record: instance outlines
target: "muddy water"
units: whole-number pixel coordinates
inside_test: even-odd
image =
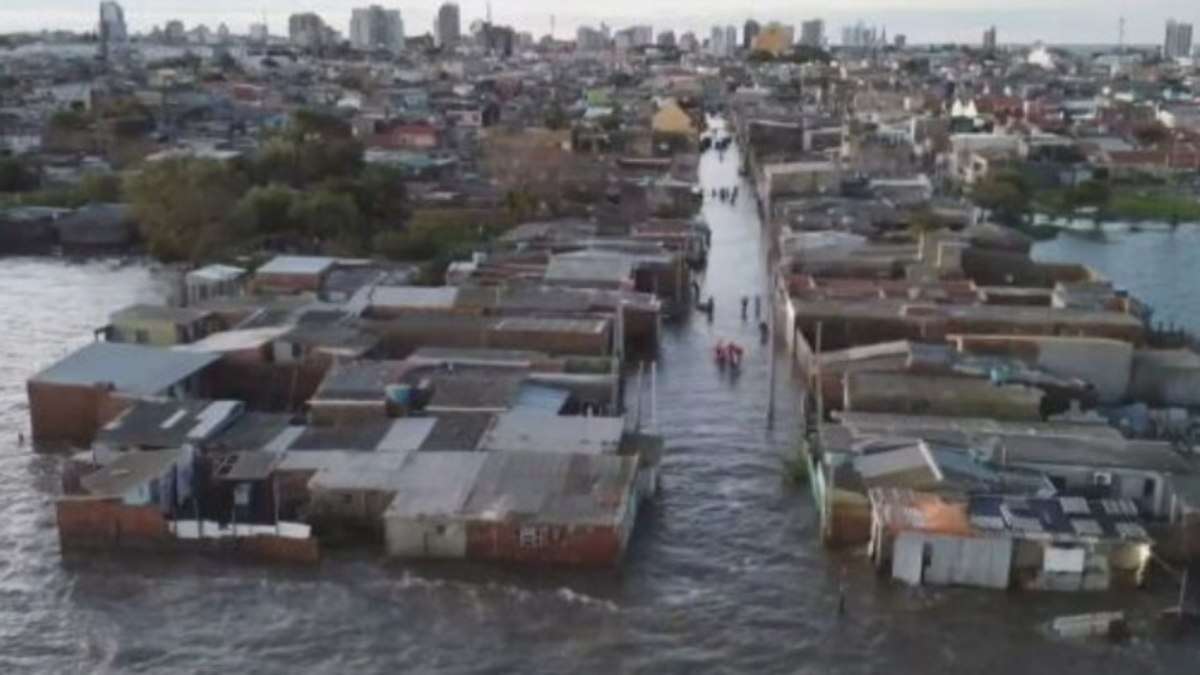
[[[1196,673],[1200,643],[1142,639],[1124,647],[1061,644],[1043,636],[1036,625],[1058,614],[1127,607],[1143,618],[1169,603],[1168,592],[1085,597],[907,589],[876,579],[860,554],[828,554],[815,541],[816,516],[806,491],[781,481],[779,455],[797,440],[797,390],[784,370],[778,380],[779,418],[773,431],[765,427],[769,359],[757,342],[756,324],[739,318],[738,299],[763,292],[757,217],[745,185],[736,206],[710,201],[704,212],[714,231],[714,250],[702,293],[716,297],[714,321],[697,316],[665,330],[658,377],[658,426],[668,443],[661,499],[643,513],[625,567],[616,573],[536,572],[464,565],[398,565],[359,556],[336,556],[314,571],[287,571],[210,561],[99,558],[61,562],[53,527],[51,501],[57,489],[58,459],[32,455],[15,437],[27,424],[23,382],[28,375],[82,342],[113,308],[159,295],[146,268],[0,258],[0,569],[0,673],[142,672],[149,673],[445,672],[458,673],[933,673]],[[735,380],[712,365],[711,346],[719,339],[737,339],[749,348],[742,372]],[[722,163],[711,153],[702,164],[702,180],[710,187],[735,184],[737,156],[732,150]],[[846,588],[846,615],[835,612],[841,587]]]

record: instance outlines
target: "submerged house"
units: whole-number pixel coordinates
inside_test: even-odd
[[[399,557],[440,557],[519,562],[605,566],[618,564],[624,553],[637,515],[639,496],[636,489],[637,458],[630,457],[531,452],[495,452],[483,454],[434,453],[442,456],[432,460],[429,453],[420,453],[401,472],[395,498],[383,515],[387,554]]]
[[[211,312],[199,309],[141,304],[137,304],[113,313],[110,317],[110,323],[104,330],[107,341],[114,342],[145,344],[165,347],[198,341],[219,330],[219,319]]]
[[[30,378],[27,387],[33,438],[40,441],[57,441],[88,445],[99,429],[116,417],[128,406],[131,399],[150,397],[185,399],[203,396],[207,386],[206,376],[220,356],[214,354],[180,351],[130,344],[99,342],[90,344]]]
[[[1030,590],[1105,590],[1116,586],[1140,586],[1151,552],[1151,542],[1136,505],[1129,500],[1090,500],[1078,497],[973,496],[964,500],[947,499],[936,495],[897,488],[875,488],[870,491],[873,523],[870,552],[873,563],[881,570],[890,569],[892,577],[911,585],[959,585],[998,589],[1017,587]]]

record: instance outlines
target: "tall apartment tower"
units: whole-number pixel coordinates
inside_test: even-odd
[[[459,43],[461,39],[461,19],[459,6],[454,3],[448,2],[441,5],[438,11],[435,26],[435,34],[439,47],[453,46]]]
[[[1185,58],[1192,55],[1193,25],[1172,19],[1167,22],[1163,51],[1164,58],[1168,59]]]

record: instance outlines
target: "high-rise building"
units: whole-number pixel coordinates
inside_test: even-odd
[[[216,32],[217,40],[218,44],[227,44],[231,38],[231,31],[225,22],[220,23]]]
[[[801,24],[801,32],[800,43],[805,46],[818,48],[823,46],[825,41],[825,30],[824,21],[820,19],[806,21]]]
[[[668,30],[659,33],[656,38],[656,44],[662,48],[674,48],[676,45],[676,37],[673,30]]]
[[[350,41],[354,48],[368,50],[381,49],[396,52],[402,51],[404,47],[404,30],[403,21],[399,10],[388,10],[375,4],[368,7],[353,9],[350,26]]]
[[[1163,51],[1164,58],[1171,59],[1190,57],[1192,52],[1193,24],[1180,22],[1172,19],[1167,22]]]
[[[609,40],[600,30],[585,26],[580,26],[576,32],[576,50],[583,52],[592,52],[603,51],[607,49]]]
[[[461,41],[461,18],[459,6],[454,3],[448,2],[441,5],[438,11],[435,24],[435,36],[440,47],[453,47]]]
[[[713,55],[722,56],[726,54],[725,39],[725,33],[722,27],[718,26],[713,26],[710,31],[709,50]]]
[[[997,30],[994,25],[984,32],[983,37],[983,42],[982,46],[985,51],[995,51],[997,44]]]
[[[102,53],[106,57],[114,51],[127,43],[128,38],[123,9],[116,1],[107,0],[99,4],[99,20],[98,31]]]
[[[739,36],[737,27],[733,25],[727,25],[725,28],[725,42],[727,54],[732,54],[738,49],[739,43]]]
[[[868,27],[861,21],[851,26],[847,26],[843,28],[842,39],[842,47],[858,49],[869,49],[878,46],[878,32],[876,28]]]
[[[269,39],[270,34],[268,24],[264,23],[253,23],[249,25],[248,33],[250,41],[257,43],[266,43]]]
[[[310,49],[318,49],[332,44],[336,39],[336,33],[324,23],[320,16],[314,13],[299,13],[289,16],[289,40],[298,47]]]
[[[902,49],[906,48],[907,44],[907,39],[905,34],[897,34],[894,38],[894,46],[898,49]]]
[[[652,26],[646,25],[635,25],[628,29],[631,34],[632,42],[634,46],[648,46],[654,44],[654,34]]]
[[[755,39],[761,31],[761,25],[756,21],[751,19],[746,21],[743,27],[743,34],[742,45],[743,49],[750,50],[752,47]]]
[[[686,31],[679,37],[678,44],[681,51],[688,52],[695,52],[699,50],[700,46],[700,42],[694,33],[690,31]]]

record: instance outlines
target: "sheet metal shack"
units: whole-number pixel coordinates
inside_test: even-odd
[[[891,568],[892,577],[909,584],[958,585],[1003,589],[1014,586],[1034,590],[1105,590],[1114,586],[1139,586],[1150,555],[1150,538],[1141,523],[1136,505],[1127,500],[1089,500],[1077,497],[972,496],[969,500],[950,500],[931,494],[893,488],[875,488],[869,491],[874,520],[870,551],[872,560],[879,569]]]
[[[617,565],[624,554],[637,514],[637,458],[537,452],[495,452],[426,459],[432,453],[418,453],[403,472],[396,498],[384,514],[386,544],[389,555],[404,557],[464,557],[468,559],[596,566]],[[436,490],[404,486],[438,485]],[[437,475],[436,483],[421,478],[430,474]]]
[[[98,430],[114,418],[128,406],[128,399],[143,397],[162,397],[174,399],[194,398],[204,393],[206,371],[219,359],[218,355],[179,351],[137,345],[97,342],[83,348],[32,377],[27,383],[33,438],[37,440],[69,442],[82,446],[89,444]]]

